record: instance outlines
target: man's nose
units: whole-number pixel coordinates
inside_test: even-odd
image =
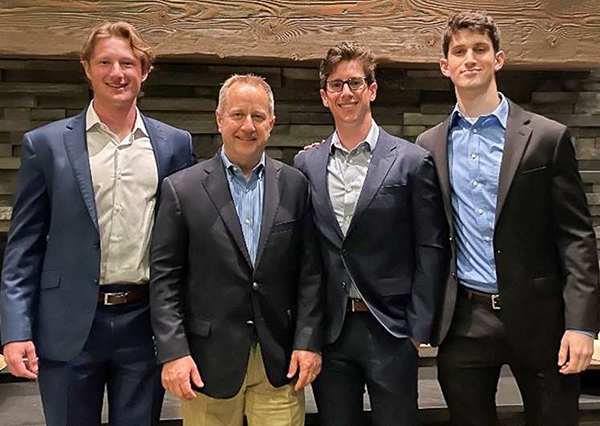
[[[244,120],[242,126],[243,129],[249,131],[254,131],[255,128],[254,123],[254,122],[251,115],[247,115]]]

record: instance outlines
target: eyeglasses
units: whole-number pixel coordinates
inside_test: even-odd
[[[364,89],[367,83],[365,77],[355,77],[345,80],[340,80],[338,79],[334,80],[330,80],[326,82],[326,87],[327,91],[332,92],[341,92],[345,84],[348,84],[349,89],[352,91],[356,91]]]

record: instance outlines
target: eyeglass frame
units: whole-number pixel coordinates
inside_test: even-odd
[[[344,80],[337,79],[331,80],[327,80],[324,88],[326,92],[333,93],[339,93],[343,91],[344,85],[347,84],[350,91],[355,92],[362,90],[367,87],[372,83],[368,77],[364,77],[360,76],[361,77],[352,77],[348,79]],[[330,90],[329,85],[333,81],[340,81],[342,84],[340,90],[336,91]],[[360,88],[354,89],[350,86],[350,81],[358,79],[362,80],[363,85]]]

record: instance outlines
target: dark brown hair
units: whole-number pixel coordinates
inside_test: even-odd
[[[328,79],[330,75],[341,62],[348,61],[360,61],[368,84],[374,83],[375,79],[376,60],[374,55],[370,49],[355,42],[349,42],[345,41],[338,45],[329,49],[326,56],[321,62],[319,72],[320,84],[321,88],[325,88]]]
[[[485,12],[475,11],[467,11],[455,14],[449,17],[446,28],[443,33],[443,54],[446,59],[448,56],[449,48],[452,37],[456,35],[460,30],[466,29],[478,33],[487,35],[490,38],[495,54],[500,50],[500,35],[499,30],[495,22],[491,16]]]

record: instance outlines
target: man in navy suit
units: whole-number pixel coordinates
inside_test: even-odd
[[[51,426],[80,425],[99,425],[104,391],[108,391],[109,421],[112,426],[152,425],[158,421],[163,392],[160,386],[160,368],[156,361],[148,308],[149,246],[160,182],[165,176],[194,163],[190,134],[143,116],[135,106],[142,84],[150,72],[155,55],[130,24],[119,22],[102,24],[92,29],[81,51],[81,62],[95,95],[89,107],[75,117],[55,122],[25,134],[22,142],[21,167],[6,250],[1,284],[2,334],[5,356],[12,374],[38,380],[47,424]]]
[[[316,226],[320,232],[321,250],[326,272],[326,309],[328,321],[327,346],[323,352],[323,368],[313,387],[323,426],[352,426],[361,424],[363,395],[365,384],[370,395],[373,426],[399,425],[414,426],[417,420],[417,378],[418,344],[429,340],[442,292],[447,266],[447,228],[434,165],[428,152],[405,140],[389,135],[372,120],[370,105],[376,98],[375,64],[373,54],[363,46],[345,42],[329,50],[320,67],[321,97],[324,105],[330,109],[335,121],[335,132],[320,146],[297,155],[296,165],[310,180]]]

